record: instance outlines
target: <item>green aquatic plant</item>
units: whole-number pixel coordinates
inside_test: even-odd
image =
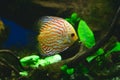
[[[105,57],[109,56],[111,53],[115,52],[119,52],[120,50],[120,42],[116,42],[112,49],[108,51],[105,55]]]
[[[94,46],[95,44],[95,40],[94,35],[92,31],[84,20],[80,20],[79,24],[78,25],[78,31],[77,29],[78,35],[79,37],[81,42],[87,47],[90,48]]]
[[[22,76],[28,76],[28,72],[26,71],[22,71],[24,72],[20,72],[18,73]]]
[[[74,73],[74,68],[70,68],[66,70],[67,74],[71,75],[72,74]]]
[[[37,65],[35,64],[39,61],[37,60],[40,60],[40,57],[37,55],[29,55],[31,56],[27,56],[20,59],[20,61],[23,67],[24,66],[30,66]]]
[[[116,42],[112,48],[106,52],[104,52],[104,49],[100,48],[96,53],[92,55],[87,57],[86,59],[89,63],[90,62],[97,57],[101,55],[105,55],[105,58],[109,57],[112,53],[119,52],[120,50],[120,42]]]
[[[105,53],[104,52],[104,51],[101,47],[96,53],[92,55],[87,57],[86,59],[89,63],[90,62],[97,57]]]
[[[81,19],[79,21],[77,30],[79,38],[81,43],[83,43],[84,46],[88,48],[92,48],[96,44],[94,34],[90,28],[87,24],[87,22]],[[110,57],[108,56],[115,52],[119,52],[120,50],[120,43],[118,42],[116,42],[114,47],[106,52],[104,48],[99,47],[99,48],[95,53],[91,53],[91,55],[86,57],[87,62],[92,63],[90,62],[94,61],[97,63],[93,65],[95,66],[96,64],[96,66],[101,67],[105,64],[103,63],[109,62],[105,60],[107,60],[106,57]],[[85,74],[89,72],[88,68],[83,67],[81,71],[84,72],[85,72]],[[75,22],[74,24],[72,19],[66,19],[73,25],[75,25]],[[65,65],[65,69],[66,71],[66,67]],[[73,18],[76,19],[76,18],[77,17]]]
[[[57,54],[56,55],[50,56],[47,57],[43,59],[41,58],[37,55],[32,55],[21,58],[20,61],[23,67],[24,66],[25,67],[26,66],[34,68],[38,68],[40,66],[47,66],[48,65],[62,60],[61,56]]]
[[[67,65],[63,65],[62,67],[61,65],[61,70],[64,71],[69,67]]]
[[[74,26],[76,25],[74,24],[78,24],[77,32],[80,39],[80,43],[81,42],[88,48],[90,48],[95,45],[95,38],[93,33],[89,26],[87,25],[86,21],[82,20],[78,15],[78,14],[74,12],[75,13],[72,13],[70,17],[66,18],[65,19]]]
[[[64,66],[61,66],[61,70],[65,73],[69,75],[73,74],[75,70],[74,68],[70,68],[66,65],[62,65]]]
[[[76,24],[80,21],[80,17],[78,17],[78,14],[74,12],[75,13],[72,13],[70,17],[66,18],[65,19],[74,26],[76,25],[74,24]]]
[[[106,69],[107,69],[106,66],[109,61],[106,60],[108,60],[107,58],[116,52],[119,52],[120,50],[120,42],[116,42],[114,43],[115,45],[110,49],[106,51],[103,44],[103,48],[102,46],[97,47],[96,50],[94,48],[96,45],[94,34],[88,25],[86,21],[80,18],[77,13],[74,13],[68,18],[65,19],[72,24],[72,25],[76,27],[77,25],[77,31],[79,39],[79,44],[83,43],[84,44],[79,46],[85,47],[85,52],[87,55],[86,55],[82,57],[79,57],[83,55],[78,55],[79,54],[83,52],[77,53],[77,57],[76,56],[76,55],[71,58],[70,58],[63,60],[62,61],[62,57],[58,54],[51,56],[49,56],[42,58],[40,56],[36,55],[32,55],[24,57],[20,59],[17,58],[16,62],[18,59],[22,65],[23,69],[19,71],[18,72],[20,77],[24,77],[28,78],[27,80],[30,80],[32,77],[32,80],[39,80],[39,78],[47,78],[45,77],[52,79],[50,80],[54,80],[53,76],[54,77],[61,77],[60,73],[61,74],[63,75],[61,79],[62,80],[67,80],[65,79],[73,80],[77,80],[81,77],[82,77],[81,80],[86,79],[86,77],[90,79],[91,77],[92,76],[88,74],[95,74],[95,77],[102,74],[99,72],[101,72],[104,74],[102,71],[103,71]],[[90,50],[93,48],[94,51],[90,52],[89,55],[88,55],[87,50],[87,49]],[[11,68],[16,65],[14,65],[14,64],[10,64]],[[6,59],[1,56],[3,59],[0,60],[4,60]],[[15,66],[14,72],[17,68]],[[109,73],[112,71],[110,70],[107,72]],[[102,68],[106,68],[104,70],[102,70]],[[120,54],[119,57],[117,58],[120,58]],[[7,59],[6,62],[8,62]],[[54,72],[55,74],[55,75],[53,74]],[[98,74],[98,75],[96,74],[97,72]],[[105,73],[106,74],[108,75],[109,74]],[[80,49],[82,49],[81,47]],[[27,79],[23,79],[25,80]],[[92,78],[91,80],[93,80]]]

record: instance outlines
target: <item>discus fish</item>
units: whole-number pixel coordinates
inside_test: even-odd
[[[46,16],[42,17],[39,21],[38,19],[37,25],[39,28],[39,33],[37,37],[38,43],[38,47],[40,50],[40,54],[44,56],[47,56],[56,54],[61,52],[69,48],[78,38],[78,37],[72,25],[62,18],[50,16]]]

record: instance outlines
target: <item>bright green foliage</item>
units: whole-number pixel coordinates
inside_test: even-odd
[[[57,54],[56,55],[44,58],[46,59],[43,60],[45,60],[51,64],[52,63],[58,62],[58,61],[62,60],[61,56]]]
[[[101,48],[95,53],[98,55],[102,55],[104,52],[105,51]]]
[[[20,60],[20,61],[23,67],[24,66],[28,66],[34,68],[38,68],[40,66],[46,66],[53,63],[60,61],[62,59],[60,55],[57,54],[52,56],[47,57],[44,59],[40,59],[40,57],[36,55],[28,56],[21,59]]]
[[[74,73],[74,68],[70,68],[66,70],[67,74],[71,75],[72,74]]]
[[[75,26],[75,22],[76,24],[80,19],[77,14],[78,13],[72,13],[71,17],[67,18],[65,18],[66,20],[74,26]]]
[[[109,51],[111,52],[115,52],[120,51],[120,42],[116,42],[116,43],[112,50]]]
[[[80,20],[78,27],[78,35],[80,39],[80,40],[86,47],[90,48],[94,46],[95,44],[95,40],[93,32],[91,30],[87,24],[84,20]]]
[[[105,54],[106,57],[110,55],[111,53],[115,52],[120,51],[120,42],[116,42],[115,46],[109,51]]]
[[[43,59],[41,59],[37,62],[36,67],[39,67],[39,64],[41,66],[45,66],[51,64],[49,62]]]
[[[51,56],[44,58],[46,59],[41,59],[37,62],[36,66],[40,66],[38,65],[42,66],[46,66],[53,63],[61,61],[62,59],[60,55],[56,54],[56,55]]]
[[[54,62],[53,56],[49,56],[51,57],[47,57],[43,60],[47,61],[48,64],[49,62],[49,64]]]
[[[89,62],[90,62],[98,56],[103,54],[104,52],[104,51],[101,47],[94,55],[90,56],[89,56],[85,59]]]
[[[18,73],[22,76],[28,76],[28,72],[26,71],[22,71],[24,72],[20,72]]]
[[[77,14],[78,13],[72,13],[71,18],[72,21],[75,22],[79,21],[80,19]]]
[[[67,65],[63,65],[61,68],[62,72],[63,71],[67,70],[68,66]]]
[[[78,35],[80,39],[80,40],[86,47],[90,48],[95,45],[95,40],[93,32],[91,30],[87,24],[84,20],[80,20],[80,19],[77,14],[78,13],[72,13],[71,17],[65,19],[74,26],[76,25],[74,24],[78,24],[79,21],[78,30]]]
[[[58,54],[54,55],[53,57],[55,61],[53,62],[59,62],[57,61],[62,60],[62,57]]]
[[[93,56],[89,56],[86,58],[87,62],[90,62],[98,56],[96,55],[91,55]]]
[[[57,55],[46,57],[45,59],[39,60],[38,64],[42,66],[44,66],[57,62],[61,61],[62,59],[60,55],[56,54]]]
[[[20,60],[21,64],[24,66],[26,66],[35,65],[36,63],[40,58],[40,57],[36,55],[33,55],[25,57],[21,59]]]
[[[67,65],[63,65],[61,68],[61,70],[67,74],[71,75],[72,74],[74,73],[74,68],[69,68]]]
[[[92,60],[99,56],[99,55],[105,54],[105,57],[107,57],[111,55],[111,53],[120,51],[120,42],[116,42],[115,45],[112,49],[108,51],[107,53],[104,53],[104,50],[101,48],[95,54],[91,56],[88,56],[86,59],[88,62],[91,62]],[[100,57],[99,58],[100,58]],[[98,59],[98,58],[97,59]]]

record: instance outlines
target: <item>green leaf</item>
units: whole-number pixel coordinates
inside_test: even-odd
[[[37,68],[40,64],[40,66],[45,66],[51,64],[49,62],[43,59],[40,59],[36,65]]]
[[[45,59],[40,59],[37,64],[38,65],[42,66],[46,66],[50,64],[58,62],[62,60],[61,56],[58,54],[55,55],[46,57]]]
[[[67,65],[63,65],[62,67],[61,65],[61,70],[64,71],[69,67]]]
[[[71,20],[75,23],[80,20],[80,19],[77,14],[78,13],[73,12],[75,13],[72,13],[71,18]]]
[[[111,53],[120,51],[120,42],[116,42],[114,47],[109,51],[107,52],[105,56],[106,56],[106,57],[110,55]]]
[[[37,55],[30,55],[32,56],[27,56],[23,58],[20,59],[21,64],[23,65],[21,66],[27,66],[31,65],[36,64],[36,62],[41,58]]]
[[[56,54],[56,55],[46,57],[45,59],[40,59],[40,57],[36,55],[27,56],[21,59],[20,60],[20,61],[22,65],[22,66],[26,67],[24,66],[28,66],[32,68],[38,68],[40,66],[46,66],[53,63],[60,61],[62,59],[60,55]]]
[[[67,74],[71,75],[72,74],[74,73],[74,68],[70,68],[66,70]]]
[[[62,60],[61,56],[58,54],[55,55],[46,57],[44,60],[45,60],[51,64]]]
[[[78,13],[73,12],[75,13],[72,13],[70,17],[64,19],[66,20],[72,25],[74,26],[76,26],[74,25],[78,23],[80,19],[77,14]]]
[[[87,62],[91,62],[93,59],[97,57],[97,55],[91,55],[93,56],[89,56],[86,58]]]
[[[65,20],[69,22],[73,27],[75,24],[70,18],[65,18]]]
[[[78,16],[77,13],[72,13],[71,17],[72,21],[76,21]]]
[[[20,72],[18,73],[22,76],[28,76],[28,72],[26,71],[22,71],[24,72]]]
[[[116,42],[116,43],[114,47],[111,51],[111,52],[115,52],[120,51],[120,42]]]
[[[95,40],[94,35],[92,31],[84,20],[80,20],[78,27],[78,35],[80,39],[80,40],[86,47],[90,48],[94,46],[95,44]]]
[[[105,51],[101,48],[95,53],[98,55],[102,55],[104,52]]]
[[[89,62],[90,62],[98,56],[103,54],[104,52],[104,51],[101,47],[94,55],[90,56],[89,56],[85,59]]]
[[[70,75],[74,73],[74,68],[68,68],[68,66],[67,65],[63,65],[60,69],[67,74],[69,74]]]

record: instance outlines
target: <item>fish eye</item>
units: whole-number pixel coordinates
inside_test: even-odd
[[[74,37],[76,35],[73,33],[72,32],[71,37]]]

